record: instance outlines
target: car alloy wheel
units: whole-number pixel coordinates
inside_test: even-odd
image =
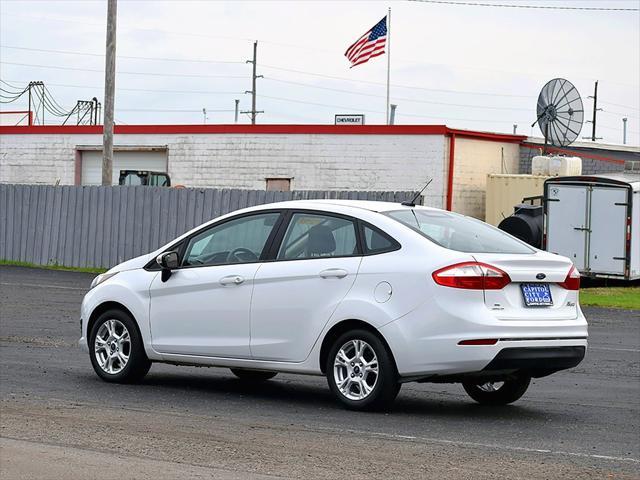
[[[146,354],[141,336],[135,321],[128,312],[116,309],[111,309],[98,316],[89,329],[88,342],[90,349],[90,357],[93,368],[97,375],[107,382],[122,383],[132,383],[141,380],[149,370],[151,363]]]
[[[120,373],[127,365],[131,351],[131,338],[128,330],[123,323],[116,319],[109,319],[100,326],[96,334],[94,344],[94,353],[97,363],[104,372],[111,375]]]
[[[477,385],[478,389],[484,392],[485,392],[489,393],[498,391],[503,385],[504,387],[504,382],[488,382],[481,384]]]
[[[371,346],[363,340],[355,339],[347,342],[339,349],[335,357],[333,371],[335,382],[342,395],[351,400],[362,400],[369,396],[375,387],[378,380],[378,360],[375,352]]]
[[[376,411],[389,409],[397,395],[400,388],[396,367],[392,356],[380,337],[373,332],[363,329],[354,329],[344,333],[336,338],[326,357],[325,372],[330,389],[339,401],[349,409]]]

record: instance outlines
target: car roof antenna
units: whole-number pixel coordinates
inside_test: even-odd
[[[410,207],[414,207],[416,206],[415,202],[429,185],[433,180],[433,178],[431,178],[424,186],[413,198],[411,201],[405,201],[401,203],[401,205]]]

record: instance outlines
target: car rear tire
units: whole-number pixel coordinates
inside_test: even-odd
[[[401,386],[393,359],[385,344],[373,332],[358,329],[346,332],[335,341],[329,352],[326,365],[326,375],[330,389],[340,402],[349,409],[375,411],[386,410],[391,407],[399,391]]]
[[[276,376],[278,372],[261,371],[255,370],[242,369],[238,369],[232,368],[231,371],[235,376],[242,380],[253,381],[266,381]]]
[[[482,383],[474,382],[463,382],[463,387],[469,396],[478,403],[486,405],[504,405],[512,403],[521,398],[530,385],[531,377],[527,376],[520,376],[513,379],[506,380],[502,382],[486,382]]]
[[[89,344],[91,363],[97,375],[107,382],[122,383],[134,383],[142,379],[150,369],[151,363],[145,353],[143,343],[136,324],[133,318],[125,312],[120,310],[108,310],[100,315],[92,327],[89,337]]]

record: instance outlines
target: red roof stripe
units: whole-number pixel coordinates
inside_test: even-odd
[[[156,134],[160,135],[181,134],[321,134],[382,135],[450,135],[454,133],[458,137],[476,138],[494,141],[518,143],[526,140],[526,136],[452,129],[444,125],[324,125],[312,124],[302,125],[280,124],[261,124],[257,125],[237,124],[195,124],[193,125],[115,125],[115,133],[120,135],[135,134]],[[35,126],[0,126],[0,134],[41,134],[102,135],[102,126],[48,125],[37,125]]]

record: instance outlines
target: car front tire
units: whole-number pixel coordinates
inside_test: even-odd
[[[513,379],[506,380],[502,382],[486,382],[482,383],[476,382],[463,382],[463,387],[469,396],[478,403],[485,405],[504,405],[512,403],[516,401],[522,397],[530,385],[531,377],[527,376],[520,376]]]
[[[376,411],[390,409],[400,389],[395,365],[391,355],[384,343],[373,332],[358,329],[347,332],[340,336],[334,343],[329,352],[326,365],[326,375],[330,389],[340,402],[349,409]]]
[[[134,320],[129,314],[120,310],[110,310],[101,314],[93,325],[89,337],[89,344],[91,363],[97,375],[107,382],[122,383],[133,383],[142,379],[150,369],[151,363],[145,353],[143,343]]]

